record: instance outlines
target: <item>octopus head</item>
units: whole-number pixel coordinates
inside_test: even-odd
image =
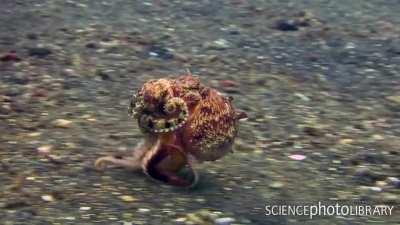
[[[138,120],[140,128],[151,133],[165,133],[172,132],[181,127],[185,124],[188,118],[188,108],[186,103],[181,97],[174,97],[174,92],[171,79],[160,79],[158,80],[153,80],[146,82],[141,90],[137,93],[133,95],[129,109],[130,115]]]

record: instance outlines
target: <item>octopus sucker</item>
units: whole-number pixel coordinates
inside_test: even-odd
[[[137,122],[144,136],[144,142],[132,152],[132,157],[118,158],[108,156],[99,158],[95,164],[96,168],[103,169],[110,165],[121,166],[129,168],[142,169],[144,173],[153,179],[170,185],[188,187],[194,186],[199,179],[196,171],[193,167],[194,162],[213,161],[217,160],[232,151],[232,146],[238,131],[239,121],[247,117],[246,113],[237,111],[233,105],[233,98],[225,96],[213,88],[207,87],[201,83],[199,78],[189,74],[173,78],[154,79],[145,82],[139,90],[133,94],[129,106],[128,112]]]

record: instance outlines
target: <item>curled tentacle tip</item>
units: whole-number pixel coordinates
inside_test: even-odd
[[[137,118],[138,115],[143,111],[144,107],[144,105],[142,97],[137,94],[133,94],[131,98],[131,100],[128,109],[128,115],[133,118]]]
[[[94,164],[94,168],[98,171],[104,171],[107,167],[108,162],[109,164],[109,157],[105,156],[107,157],[102,157],[97,159]]]

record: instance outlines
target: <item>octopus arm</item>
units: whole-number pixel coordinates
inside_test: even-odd
[[[157,151],[154,151],[154,154],[150,156],[147,162],[145,162],[144,170],[150,177],[154,179],[162,182],[168,184],[176,186],[186,186],[188,187],[192,185],[194,181],[185,179],[177,174],[181,169],[187,165],[187,160],[186,155],[180,147],[176,145],[168,144],[164,144],[159,147]],[[194,175],[196,177],[195,171],[191,171]]]

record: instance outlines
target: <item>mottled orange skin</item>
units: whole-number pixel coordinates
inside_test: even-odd
[[[238,116],[233,107],[230,100],[219,93],[216,90],[207,88],[201,93],[202,99],[195,105],[191,109],[188,121],[182,131],[182,135],[183,145],[186,151],[191,154],[197,159],[203,161],[213,161],[223,156],[231,150],[231,146],[237,133],[237,126]]]
[[[234,139],[237,133],[238,120],[245,117],[245,113],[239,113],[234,109],[230,98],[224,96],[214,89],[203,86],[199,79],[190,75],[186,75],[173,79],[166,79],[150,80],[144,84],[135,97],[140,99],[135,114],[139,124],[145,136],[145,144],[140,146],[130,161],[116,160],[100,158],[96,163],[96,167],[105,161],[130,167],[141,166],[146,174],[155,179],[175,186],[189,186],[194,184],[197,180],[196,174],[191,165],[193,161],[213,161],[222,157],[231,150]],[[188,167],[196,177],[192,180],[184,179],[177,174],[183,167]],[[168,104],[173,105],[173,110],[166,110]],[[158,126],[165,126],[169,128],[157,130]],[[175,100],[180,104],[174,104]]]

